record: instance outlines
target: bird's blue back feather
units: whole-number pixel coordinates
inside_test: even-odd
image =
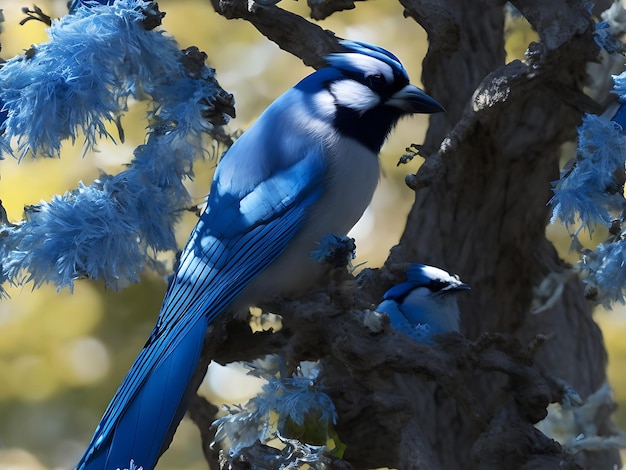
[[[179,269],[169,288],[156,326],[106,411],[85,454],[78,465],[79,469],[128,468],[130,455],[136,464],[148,469],[153,467],[162,450],[163,445],[167,446],[186,407],[185,398],[200,355],[205,331],[210,322],[225,311],[248,283],[280,255],[306,219],[310,207],[319,197],[324,186],[321,182],[326,169],[318,157],[319,142],[309,142],[306,152],[295,159],[284,157],[285,167],[271,176],[244,180],[235,178],[222,180],[217,176],[210,195],[208,204],[181,257]],[[228,174],[237,166],[250,163],[241,157],[240,152],[250,148],[245,133],[229,151],[221,163],[221,172]],[[255,198],[255,191],[261,191],[264,203],[241,207],[240,201],[248,197]]]
[[[433,112],[432,103],[425,102],[423,110],[413,102],[401,101],[415,99],[415,86],[406,93],[409,82],[405,69],[394,55],[378,47],[356,42],[342,42],[348,53],[329,55],[327,59],[329,67],[315,72],[276,100],[234,144],[218,165],[206,208],[183,251],[177,271],[168,288],[157,324],[108,407],[79,465],[78,469],[105,470],[129,467],[131,459],[145,470],[153,469],[159,456],[167,447],[186,408],[187,400],[198,384],[193,380],[208,324],[235,304],[239,307],[250,300],[257,301],[255,279],[264,269],[275,268],[282,276],[267,275],[280,284],[272,289],[283,289],[295,265],[303,258],[309,260],[307,249],[330,231],[347,231],[358,219],[373,194],[378,175],[377,153],[390,130],[400,117],[416,112]],[[408,287],[396,287],[387,292],[388,296],[406,295]],[[416,281],[409,272],[407,284],[413,289]],[[335,82],[343,81],[346,86],[337,88]],[[280,257],[286,251],[291,257]],[[363,96],[364,87],[370,90]]]

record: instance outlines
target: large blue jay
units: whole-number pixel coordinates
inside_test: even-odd
[[[462,282],[457,275],[453,275],[441,269],[431,266],[420,264],[412,264],[407,271],[407,280],[392,287],[383,295],[383,301],[377,306],[376,311],[386,313],[395,329],[408,335],[421,342],[432,343],[433,336],[455,331],[459,332],[460,326],[459,309],[455,293],[470,289],[468,285]]]
[[[179,266],[168,288],[156,326],[108,407],[77,469],[109,470],[128,468],[131,459],[145,470],[152,469],[161,453],[168,447],[174,432],[186,409],[189,395],[194,392],[189,384],[197,365],[207,326],[225,311],[246,312],[249,306],[280,294],[287,295],[303,291],[314,279],[321,268],[309,255],[323,236],[332,233],[345,235],[361,216],[371,199],[379,177],[378,152],[393,127],[403,115],[443,111],[442,107],[420,89],[410,84],[406,71],[396,57],[382,48],[362,43],[342,41],[344,52],[330,54],[326,59],[328,65],[305,78],[271,104],[251,127],[228,150],[217,167],[206,207],[181,256]]]

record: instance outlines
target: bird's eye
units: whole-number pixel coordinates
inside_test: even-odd
[[[449,285],[447,282],[437,279],[432,279],[429,284],[429,288],[432,292],[436,292],[440,291]]]
[[[365,79],[367,84],[370,88],[375,89],[383,87],[386,85],[386,81],[383,75],[381,74],[373,74],[372,75],[368,75]]]

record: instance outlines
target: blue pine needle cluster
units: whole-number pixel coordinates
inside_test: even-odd
[[[60,288],[73,285],[74,280],[85,277],[103,280],[108,287],[118,287],[137,280],[140,272],[147,266],[155,266],[157,252],[176,249],[174,227],[183,209],[190,205],[190,197],[183,184],[184,179],[193,177],[193,161],[204,154],[202,138],[207,134],[222,139],[222,127],[234,113],[234,98],[219,86],[213,70],[205,65],[206,55],[193,47],[182,51],[174,39],[153,27],[162,16],[151,3],[140,0],[119,0],[115,2],[74,2],[72,13],[54,22],[48,31],[50,40],[34,47],[25,54],[7,61],[0,70],[0,100],[5,119],[0,126],[0,149],[6,154],[58,157],[64,141],[84,136],[86,149],[92,148],[100,138],[114,138],[107,129],[107,123],[116,122],[126,110],[128,98],[149,101],[148,132],[145,144],[137,148],[127,169],[116,175],[102,174],[98,180],[26,209],[25,219],[13,225],[4,220],[0,228],[0,258],[2,262],[2,280],[17,284],[32,281],[36,286],[50,281]]]
[[[301,373],[288,376],[285,370],[284,361],[277,356],[272,356],[267,359],[249,364],[252,369],[251,374],[267,379],[267,383],[263,386],[262,391],[244,406],[228,407],[229,414],[213,422],[217,429],[215,440],[227,449],[231,459],[257,442],[266,444],[273,439],[280,438],[285,444],[290,442],[292,448],[309,449],[306,453],[310,456],[317,455],[319,459],[328,450],[324,444],[334,433],[333,426],[336,422],[337,415],[333,402],[327,394],[320,390],[316,382],[319,369],[315,366],[305,375]],[[272,447],[271,457],[275,459],[280,457]],[[309,442],[312,436],[321,442]],[[285,462],[292,461],[291,456]]]

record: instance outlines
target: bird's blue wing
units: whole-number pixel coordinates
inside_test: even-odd
[[[430,335],[430,326],[426,323],[419,321],[422,313],[418,307],[414,306],[410,309],[405,306],[399,304],[394,300],[385,300],[380,303],[376,309],[377,312],[381,312],[387,314],[393,327],[398,331],[420,342],[432,344],[432,338]]]
[[[391,300],[389,299],[397,300],[401,300],[419,285],[412,281],[406,281],[393,286],[384,293],[383,298],[385,300]]]
[[[246,285],[281,254],[307,218],[312,204],[321,196],[326,168],[320,155],[321,147],[319,143],[310,146],[306,155],[278,169],[269,177],[256,181],[245,180],[245,185],[238,184],[236,179],[225,182],[220,179],[219,170],[213,185],[207,206],[182,254],[178,271],[170,285],[156,326],[107,409],[78,468],[83,469],[107,469],[128,468],[131,459],[146,470],[153,467],[163,448],[167,447],[186,408],[188,394],[194,392],[197,384],[189,384],[197,364],[207,326],[215,317],[224,312]],[[227,154],[223,163],[226,171],[239,164],[244,165],[245,161],[238,162]]]

